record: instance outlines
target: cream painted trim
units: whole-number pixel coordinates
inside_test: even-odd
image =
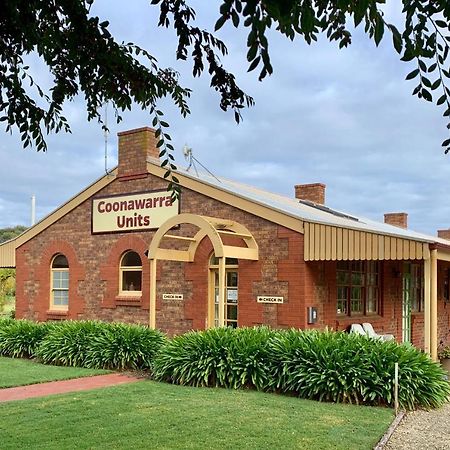
[[[223,202],[277,224],[298,232],[303,233],[303,220],[290,216],[285,213],[242,197],[235,193],[231,193],[186,176],[181,173],[177,172],[176,175],[179,180],[179,184],[184,187],[200,193],[219,201]],[[166,170],[152,163],[148,163],[147,168],[148,172],[163,179]]]
[[[258,260],[258,246],[250,231],[244,226],[234,221],[214,218],[187,213],[183,213],[168,219],[156,232],[150,244],[148,255],[149,259],[164,259],[189,262],[193,261],[198,246],[204,237],[208,236],[213,246],[215,255],[220,258],[224,256],[229,257],[234,257],[243,259]],[[183,223],[190,224],[197,226],[199,230],[194,237],[182,237],[191,242],[189,248],[185,250],[164,249],[159,247],[163,238],[168,237],[166,233],[174,227]],[[228,246],[223,244],[220,234],[224,231],[229,235],[234,235],[241,238],[245,243],[247,247]],[[170,239],[174,235],[169,235]]]
[[[70,290],[70,266],[67,268],[53,268],[53,263],[56,257],[63,255],[59,253],[52,258],[50,265],[50,298],[49,311],[68,311],[70,302],[69,294]],[[64,272],[64,273],[68,272],[68,288],[60,288],[56,289],[53,287],[54,283],[54,275],[56,272],[60,273]],[[54,305],[54,291],[67,291],[68,303],[67,305]]]
[[[250,231],[243,225],[231,220],[203,216],[187,213],[183,213],[169,219],[156,231],[150,244],[148,252],[148,256],[151,265],[149,323],[150,328],[156,328],[156,265],[158,259],[188,262],[194,261],[196,251],[203,238],[208,237],[213,245],[214,254],[219,260],[219,315],[218,320],[219,326],[224,326],[225,284],[225,271],[226,257],[230,257],[253,260],[258,260],[258,246]],[[189,224],[197,226],[199,230],[193,238],[182,236],[182,240],[190,241],[189,248],[185,250],[169,249],[160,248],[160,244],[165,237],[178,239],[178,236],[166,235],[168,231],[181,224]],[[232,235],[242,239],[246,245],[246,247],[224,245],[220,234]],[[211,328],[212,307],[208,306],[207,326]],[[209,289],[209,296],[212,294]]]
[[[357,231],[345,228],[337,227],[314,223],[304,222],[304,257],[305,261],[346,260],[412,260],[425,259],[429,258],[429,243],[383,235],[364,231]]]
[[[226,272],[225,257],[219,257],[219,267],[218,271],[219,277],[218,281],[219,287],[219,299],[218,306],[219,304],[218,325],[219,327],[223,327],[225,324],[225,310],[224,312],[225,305],[225,301],[226,279]]]
[[[431,298],[431,260],[427,258],[424,262],[424,349],[426,353],[431,354],[430,347],[430,314],[431,310],[430,306]]]
[[[155,330],[156,326],[156,286],[157,264],[157,259],[150,259],[150,293],[149,316],[149,327]]]
[[[438,360],[437,354],[438,342],[438,334],[437,330],[438,326],[437,289],[437,249],[431,250],[430,290],[430,295],[431,299],[430,304],[430,351],[431,357],[434,361]]]
[[[446,253],[440,250],[437,250],[437,259],[440,260],[450,262],[450,253]]]
[[[104,176],[73,197],[67,202],[44,218],[32,227],[27,230],[16,238],[1,245],[0,246],[0,267],[15,267],[15,254],[13,256],[13,260],[11,260],[11,246],[14,250],[22,245],[40,233],[84,202],[89,199],[99,191],[107,186],[116,179],[117,169],[114,169],[110,174]],[[12,261],[13,266],[10,265],[6,266],[3,264],[10,264]]]

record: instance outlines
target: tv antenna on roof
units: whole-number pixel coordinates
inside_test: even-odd
[[[108,118],[107,111],[108,103],[107,101],[104,105],[104,121],[102,127],[104,134],[104,156],[105,172],[107,176],[111,175],[111,171],[108,168],[108,138],[109,134],[108,123]]]
[[[186,170],[188,173],[192,166],[193,167],[198,178],[199,176],[198,170],[196,164],[197,163],[213,177],[218,181],[221,182],[214,174],[201,163],[198,159],[193,156],[192,148],[188,147],[187,143],[183,147],[183,154],[186,160],[189,164]]]

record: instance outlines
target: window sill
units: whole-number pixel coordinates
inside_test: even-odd
[[[66,310],[49,310],[46,312],[47,316],[47,320],[64,320],[66,319],[68,315],[68,311]]]
[[[118,295],[115,300],[116,306],[131,306],[140,307],[142,304],[142,297],[141,295],[137,296],[128,296]]]
[[[356,320],[359,322],[369,321],[363,319],[377,320],[381,320],[382,318],[381,314],[375,313],[369,313],[367,314],[354,314],[350,316],[346,315],[338,315],[336,316],[336,320],[349,321]]]

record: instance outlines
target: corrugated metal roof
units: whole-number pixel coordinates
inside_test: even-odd
[[[397,227],[339,211],[315,207],[299,200],[263,190],[246,184],[200,172],[196,174],[179,168],[178,173],[183,176],[249,201],[263,206],[300,221],[326,225],[354,230],[391,236],[428,243],[439,243],[450,247],[450,240],[440,238]],[[30,239],[91,196],[114,180],[114,177],[104,176],[85,189],[70,200],[13,240],[0,244],[0,267],[12,267],[15,262],[14,252],[16,247],[21,245]],[[158,160],[150,159],[147,161],[156,167],[160,168]]]
[[[447,246],[450,246],[450,241],[448,240],[401,228],[381,222],[374,221],[369,219],[345,212],[334,210],[327,211],[307,204],[307,202],[301,202],[297,199],[284,196],[270,192],[238,182],[224,178],[212,176],[209,174],[199,172],[198,175],[179,168],[178,173],[214,187],[233,194],[250,200],[274,209],[291,216],[308,222],[315,223],[391,236],[398,237],[430,243],[440,243]],[[153,164],[155,164],[155,160],[148,160]]]

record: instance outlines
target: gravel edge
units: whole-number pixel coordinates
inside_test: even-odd
[[[406,413],[405,411],[400,411],[394,419],[386,432],[382,437],[380,440],[373,449],[374,450],[381,450],[385,447],[392,435],[403,419],[405,417]]]

